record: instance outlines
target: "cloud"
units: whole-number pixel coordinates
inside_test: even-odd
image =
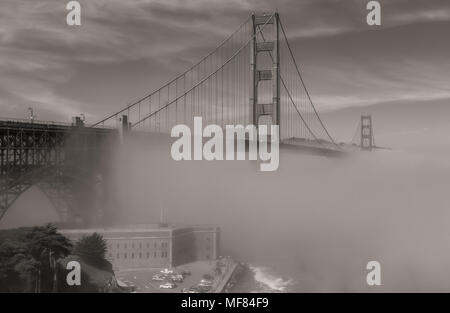
[[[397,66],[398,59],[420,63],[428,62],[435,65],[442,60],[440,55],[434,60],[435,54],[448,54],[448,44],[426,51],[424,44],[408,52],[423,54],[407,56],[398,46],[394,52],[390,46],[406,34],[400,32],[375,41],[385,49],[378,49],[360,36],[373,37],[373,32],[365,23],[366,5],[360,1],[312,0],[246,1],[196,0],[189,1],[177,0],[139,0],[131,1],[110,0],[80,1],[82,9],[82,27],[70,27],[65,24],[66,10],[64,1],[54,0],[37,1],[15,0],[2,0],[0,15],[0,62],[1,84],[0,103],[15,103],[2,108],[2,115],[21,116],[32,103],[45,118],[67,119],[70,114],[84,110],[94,118],[109,113],[163,83],[198,60],[216,46],[244,21],[255,8],[263,12],[279,11],[288,35],[294,46],[301,65],[305,65],[307,81],[317,99],[339,99],[323,107],[344,107],[347,99],[351,102],[361,99],[361,103],[377,98],[375,94],[370,95],[366,87],[352,95],[352,88],[361,84],[371,85],[383,76],[386,80],[384,87],[411,83],[410,77],[420,76],[420,71],[410,71],[408,76],[400,77],[406,68]],[[383,26],[378,32],[386,35],[405,25],[424,25],[440,21],[446,24],[450,19],[450,5],[439,1],[398,1],[381,1]],[[437,66],[428,66],[432,74],[412,82],[411,88],[402,88],[402,92],[435,83],[442,87],[447,81]],[[421,34],[428,44],[436,46],[435,42],[442,41],[443,31],[439,30],[432,39],[426,31]],[[354,65],[349,65],[349,59],[341,52],[353,56]],[[331,80],[342,75],[345,84]],[[86,82],[99,87],[96,93]],[[359,69],[369,69],[369,74],[360,73]],[[350,78],[350,72],[358,73],[358,77]],[[378,66],[381,58],[386,66]],[[310,53],[308,45],[316,49]],[[411,41],[418,40],[409,35]],[[346,87],[340,90],[336,86]],[[52,112],[53,107],[59,108]]]

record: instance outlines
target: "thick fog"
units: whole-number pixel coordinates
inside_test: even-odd
[[[122,145],[118,144],[114,158],[114,170],[111,176],[110,204],[103,210],[113,217],[113,224],[155,223],[159,221],[161,209],[167,222],[185,224],[213,223],[221,226],[221,253],[231,255],[241,261],[268,267],[281,276],[292,281],[290,291],[450,291],[450,285],[446,273],[450,272],[450,199],[448,195],[450,184],[450,128],[445,124],[408,127],[399,130],[382,124],[383,114],[379,113],[375,123],[380,131],[377,144],[389,146],[394,150],[379,150],[371,152],[356,152],[340,158],[313,155],[292,150],[280,149],[280,168],[274,172],[261,172],[257,161],[172,161],[170,154],[171,140],[156,137],[140,139],[133,136]],[[32,190],[18,200],[2,222],[2,227],[41,222],[55,217],[48,200],[36,190]],[[366,263],[372,260],[380,261],[382,271],[382,286],[375,288],[366,286]],[[354,126],[346,126],[347,132]]]

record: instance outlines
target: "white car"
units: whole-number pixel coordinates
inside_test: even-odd
[[[177,286],[173,283],[171,282],[167,282],[165,283],[160,285],[159,288],[164,289],[172,289],[176,287]]]
[[[172,274],[170,277],[170,279],[176,282],[183,282],[183,278],[184,279],[182,275],[178,274]]]
[[[152,276],[152,280],[157,281],[161,281],[165,280],[165,276],[161,274],[156,274]]]

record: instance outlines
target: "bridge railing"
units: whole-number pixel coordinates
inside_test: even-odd
[[[41,125],[56,126],[69,127],[74,126],[74,122],[66,122],[54,121],[31,119],[10,118],[6,117],[0,117],[0,126],[4,124],[32,124]],[[109,125],[100,125],[88,124],[84,124],[85,127],[91,127],[109,129],[113,129],[116,127]]]

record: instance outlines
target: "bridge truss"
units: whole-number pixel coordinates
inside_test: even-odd
[[[79,195],[82,188],[93,191],[97,185],[102,173],[101,164],[107,143],[115,132],[107,129],[91,128],[80,126],[42,122],[18,121],[5,120],[0,122],[0,220],[11,205],[27,190],[33,186],[38,186],[49,198],[54,205],[63,221],[69,220],[78,210],[83,197]],[[88,195],[85,189],[83,195]]]

